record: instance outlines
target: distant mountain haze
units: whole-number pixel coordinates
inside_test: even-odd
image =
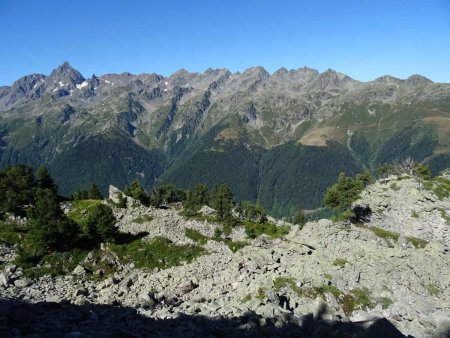
[[[127,73],[85,77],[66,62],[47,75],[33,74],[20,78],[10,86],[0,87],[0,167],[18,163],[27,163],[35,167],[45,163],[64,194],[70,195],[74,189],[87,187],[96,181],[104,192],[111,183],[121,188],[132,179],[139,179],[148,189],[160,183],[172,182],[181,187],[190,188],[199,182],[211,185],[229,182],[238,199],[260,200],[274,216],[290,215],[298,208],[314,209],[321,206],[324,189],[335,181],[341,170],[350,175],[365,169],[370,170],[383,163],[396,161],[409,157],[428,163],[435,173],[450,166],[450,84],[433,82],[418,74],[404,80],[386,76],[367,82],[361,82],[330,69],[322,73],[306,67],[293,70],[282,68],[270,75],[263,67],[252,67],[241,73],[233,73],[225,69],[208,69],[202,73],[192,73],[182,69],[167,77],[153,73],[136,75]]]

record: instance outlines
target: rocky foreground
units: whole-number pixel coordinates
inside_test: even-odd
[[[423,190],[413,179],[397,180],[395,185],[375,185],[363,194],[358,204],[371,207],[373,213],[368,224],[358,226],[326,220],[308,223],[301,229],[293,225],[288,235],[277,239],[261,236],[253,240],[246,239],[243,229],[235,228],[229,238],[235,241],[248,241],[247,245],[234,253],[222,241],[208,240],[203,246],[208,252],[190,263],[166,269],[142,270],[131,264],[121,264],[107,246],[103,246],[104,255],[117,267],[115,273],[102,279],[88,278],[82,263],[69,275],[57,277],[47,276],[33,280],[23,277],[21,269],[8,262],[14,258],[14,248],[1,247],[1,259],[6,264],[0,275],[0,337],[232,337],[251,336],[286,337],[450,337],[450,276],[449,231],[450,201],[448,197],[439,199],[432,190]],[[197,244],[185,235],[185,229],[193,229],[210,238],[220,225],[210,222],[187,219],[175,208],[157,209],[140,206],[114,210],[120,231],[133,234],[147,232],[145,239],[163,235],[178,244]],[[385,194],[382,203],[374,197],[377,189]],[[132,220],[145,215],[153,216],[138,224]],[[84,263],[95,264],[93,255],[87,255]],[[417,202],[403,203],[412,198]]]

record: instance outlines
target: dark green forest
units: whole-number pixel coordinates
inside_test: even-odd
[[[252,144],[244,134],[241,139],[230,141],[217,140],[213,137],[225,126],[216,126],[201,138],[194,141],[178,158],[168,158],[162,150],[149,150],[136,144],[132,139],[121,134],[111,134],[88,138],[56,155],[47,155],[47,147],[37,141],[31,146],[19,149],[1,148],[1,168],[17,163],[26,163],[35,169],[42,163],[47,166],[59,187],[60,194],[68,196],[78,189],[88,189],[92,182],[96,182],[102,194],[106,194],[110,183],[122,190],[127,183],[137,179],[147,191],[160,184],[174,184],[183,189],[193,189],[198,182],[211,186],[228,183],[233,191],[237,201],[249,200],[254,201],[259,200],[270,214],[277,217],[292,216],[297,209],[316,209],[323,206],[322,199],[323,193],[337,178],[341,171],[351,176],[365,169],[373,168],[382,164],[395,162],[410,157],[417,161],[426,161],[429,165],[433,176],[450,165],[450,156],[446,154],[431,156],[437,145],[436,136],[429,130],[418,128],[406,128],[379,144],[370,144],[362,133],[355,133],[351,138],[348,147],[332,141],[325,147],[305,146],[292,142],[267,149]]]

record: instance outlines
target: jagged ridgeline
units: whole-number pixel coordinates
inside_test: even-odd
[[[282,68],[271,75],[261,67],[251,68],[242,73],[232,73],[225,69],[209,69],[200,74],[181,70],[167,77],[156,74],[109,74],[87,78],[65,62],[48,75],[34,74],[19,79],[10,86],[0,87],[0,168],[17,163],[27,163],[35,168],[44,163],[55,178],[62,194],[69,195],[76,189],[87,189],[92,181],[98,182],[101,191],[105,194],[109,183],[123,188],[127,182],[138,179],[147,190],[161,183],[173,183],[182,188],[191,188],[198,182],[212,185],[228,182],[238,200],[260,200],[271,214],[279,217],[290,215],[298,208],[313,209],[321,206],[324,190],[344,171],[349,175],[409,157],[428,164],[434,174],[450,166],[450,85],[431,81],[418,75],[402,80],[387,76],[368,82],[360,82],[330,69],[322,73],[308,68],[289,70]]]

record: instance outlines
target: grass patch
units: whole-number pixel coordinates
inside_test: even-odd
[[[346,265],[344,264],[350,264],[350,263],[347,259],[341,258],[337,258],[332,262],[333,266],[340,266],[342,267]]]
[[[168,239],[160,236],[154,238],[149,242],[145,242],[141,240],[137,240],[127,244],[111,244],[110,248],[117,254],[122,261],[128,263],[133,262],[137,268],[150,268],[148,269],[158,268],[165,269],[170,267],[192,262],[196,258],[207,253],[206,250],[201,247],[193,245],[177,245]]]
[[[371,293],[367,288],[357,288],[352,290],[351,290],[349,294],[345,294],[339,297],[338,301],[341,305],[344,312],[347,316],[351,316],[354,310],[359,309],[364,309],[362,310],[371,309],[378,303],[373,301],[370,297]],[[387,299],[383,301],[388,302]]]
[[[209,239],[209,238],[198,231],[194,229],[186,228],[185,231],[185,236],[197,243],[201,245],[202,245],[206,244]]]
[[[411,213],[411,217],[415,218],[419,218],[419,214],[417,212],[413,210]]]
[[[151,222],[154,218],[150,215],[149,215],[145,214],[147,215],[142,215],[132,220],[133,223],[142,224],[146,222]]]
[[[436,196],[437,196],[439,200],[450,197],[450,180],[444,178],[444,177],[439,176],[434,178],[430,181],[426,182],[424,186],[427,190],[432,191],[433,191]]]
[[[281,289],[287,286],[288,286],[295,291],[294,288],[297,288],[295,281],[295,279],[291,277],[277,277],[273,282],[273,287],[276,293],[277,292],[281,291]]]
[[[419,238],[413,237],[406,237],[406,240],[412,244],[415,248],[425,248],[428,243],[428,241]]]
[[[239,250],[248,245],[248,242],[244,241],[233,241],[228,239],[224,239],[223,241],[233,253],[235,253]]]
[[[339,302],[341,305],[343,312],[349,317],[351,316],[356,307],[356,305],[355,298],[349,294],[346,294],[341,297],[340,296]]]
[[[86,225],[87,217],[88,214],[90,210],[91,210],[96,206],[102,203],[101,200],[91,200],[87,199],[89,200],[78,200],[73,202],[73,207],[68,214],[68,217],[77,223],[82,226]]]
[[[251,294],[248,294],[244,296],[240,301],[241,305],[242,304],[246,303],[252,299],[252,298]]]
[[[333,279],[333,276],[330,274],[326,273],[323,275],[326,279],[331,280]]]
[[[315,287],[313,288],[317,293],[320,296],[325,300],[324,294],[328,293],[332,294],[337,300],[342,294],[342,291],[335,286],[333,285],[327,285],[325,284],[318,287]]]
[[[313,299],[320,297],[325,300],[325,294],[331,294],[338,302],[347,316],[351,316],[354,310],[359,309],[365,310],[374,308],[377,304],[381,304],[383,309],[388,308],[393,302],[392,300],[386,297],[377,298],[374,301],[371,297],[371,292],[366,288],[360,288],[352,289],[347,295],[334,285],[329,285],[325,284],[317,287],[298,287],[294,278],[285,276],[276,278],[273,282],[273,288],[275,292],[280,292],[284,287],[288,287],[300,297],[304,297]]]
[[[439,295],[441,291],[437,286],[436,284],[428,284],[426,287],[429,294],[433,296],[437,296]]]
[[[377,236],[386,240],[391,239],[397,242],[400,236],[400,234],[398,233],[383,229],[384,228],[374,227],[368,227],[368,229],[374,233]]]
[[[248,238],[254,239],[261,235],[266,234],[270,239],[276,238],[280,238],[289,233],[290,230],[288,226],[276,226],[275,224],[267,223],[256,223],[245,220],[243,222],[245,228],[245,232]]]
[[[259,289],[258,287],[256,298],[260,300],[262,302],[266,299],[267,295],[266,297],[266,290],[264,288],[260,287]]]
[[[185,236],[189,238],[195,242],[201,245],[206,244],[208,240],[213,240],[217,242],[221,242],[225,244],[234,254],[239,250],[249,244],[245,241],[233,241],[229,239],[225,238],[225,239],[221,238],[222,234],[224,234],[223,230],[216,229],[215,237],[211,238],[205,235],[194,229],[185,228]],[[230,232],[231,234],[231,229]]]
[[[355,298],[355,304],[360,308],[364,310],[367,309],[372,309],[377,304],[373,302],[370,297],[371,293],[367,288],[355,288],[350,291],[353,295]]]
[[[64,275],[72,272],[79,263],[84,260],[89,251],[78,249],[74,249],[68,252],[53,252],[45,256],[41,259],[39,264],[35,266],[31,266],[27,264],[22,264],[19,259],[14,262],[23,268],[24,276],[32,278],[38,278],[47,275],[56,276],[60,275]]]
[[[446,211],[442,208],[441,210],[440,208],[441,217],[446,221],[447,225],[449,225],[450,227],[450,216],[447,215]]]
[[[391,305],[394,303],[393,300],[387,297],[379,297],[381,298],[377,298],[377,303],[381,304],[382,305],[382,309],[386,309]]]

